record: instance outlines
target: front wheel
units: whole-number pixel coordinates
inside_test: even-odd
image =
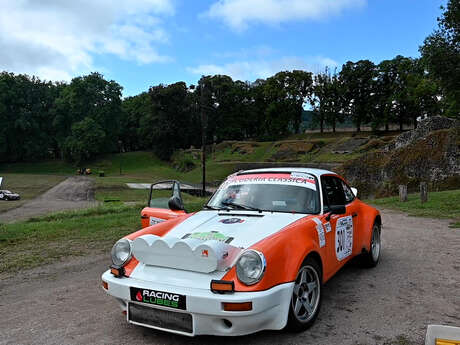
[[[322,299],[321,292],[321,287],[322,275],[321,268],[318,262],[311,258],[307,258],[302,265],[299,271],[295,282],[291,299],[288,318],[287,329],[294,332],[300,332],[306,330],[313,324],[317,317],[320,309]]]
[[[362,262],[364,266],[370,268],[374,267],[378,264],[380,256],[381,248],[381,225],[377,223],[374,223],[372,231],[370,246],[370,250],[366,253],[362,254]]]

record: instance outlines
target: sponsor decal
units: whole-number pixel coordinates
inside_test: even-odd
[[[152,217],[149,217],[149,224],[150,226],[160,223],[164,221],[164,219],[154,217],[150,216]]]
[[[317,218],[313,218],[316,224],[316,228],[318,235],[318,239],[319,245],[320,247],[324,247],[326,243],[325,235],[324,233],[324,229],[321,221]]]
[[[243,223],[244,221],[244,219],[236,218],[225,218],[227,219],[223,219],[218,222],[220,222],[224,224],[230,224]]]
[[[213,231],[209,232],[204,232],[190,233],[183,236],[182,239],[189,238],[198,239],[203,241],[214,240],[221,242],[223,242],[228,244],[234,239],[233,237],[229,237],[217,231]]]
[[[335,239],[336,256],[339,261],[344,259],[352,254],[353,242],[353,221],[351,215],[346,217],[342,217],[338,219],[336,224]]]
[[[186,310],[186,297],[183,295],[172,293],[166,292],[147,289],[138,288],[130,287],[131,300],[143,303],[173,308]]]
[[[208,257],[209,253],[208,254],[208,250],[203,250],[202,249],[201,256],[206,257]]]
[[[262,174],[254,175],[245,175],[231,176],[222,184],[220,188],[230,185],[253,184],[271,184],[288,185],[292,185],[309,188],[315,190],[316,190],[316,185],[315,180],[313,176],[308,174],[302,174],[302,176],[290,174]]]
[[[325,223],[324,225],[326,232],[327,233],[331,232],[331,226],[330,222]]]

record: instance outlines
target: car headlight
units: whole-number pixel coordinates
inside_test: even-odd
[[[247,250],[240,256],[236,264],[236,270],[237,276],[240,281],[246,285],[251,285],[255,284],[260,281],[263,276],[266,267],[266,263],[265,258],[262,253],[254,250]]]
[[[121,266],[131,259],[132,253],[131,241],[127,239],[122,239],[118,241],[114,244],[114,245],[111,252],[112,260],[113,264],[117,266]]]

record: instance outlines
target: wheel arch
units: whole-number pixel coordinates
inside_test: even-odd
[[[308,260],[310,258],[316,261],[319,265],[321,270],[320,275],[321,273],[321,282],[323,282],[324,272],[323,262],[321,256],[317,251],[313,250],[311,250],[305,257],[301,264],[299,265],[298,270],[299,271],[304,262]]]

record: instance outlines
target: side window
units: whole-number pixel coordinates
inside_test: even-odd
[[[346,200],[342,185],[342,181],[335,177],[329,176],[325,176],[321,178],[322,182],[323,194],[324,210],[326,213],[329,209],[329,205],[346,205]]]
[[[354,200],[355,197],[351,189],[345,182],[341,180],[342,186],[345,196],[345,200],[347,204]]]

